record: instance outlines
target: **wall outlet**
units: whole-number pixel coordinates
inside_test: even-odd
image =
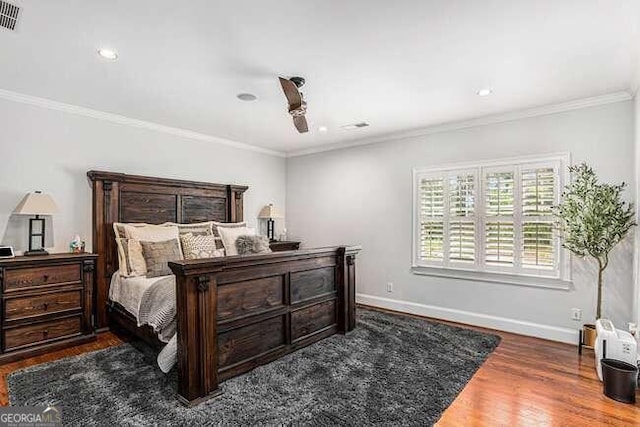
[[[571,311],[571,319],[575,321],[580,321],[582,318],[582,310],[578,308],[572,308]]]
[[[387,291],[388,293],[392,293],[393,291],[393,286],[394,286],[392,282],[388,282],[387,285]]]

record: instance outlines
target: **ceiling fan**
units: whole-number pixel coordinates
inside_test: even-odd
[[[293,118],[294,125],[300,134],[308,132],[308,125],[305,117],[307,106],[302,93],[298,90],[305,84],[305,79],[301,77],[292,77],[288,79],[280,77],[279,80],[288,102],[288,111]]]

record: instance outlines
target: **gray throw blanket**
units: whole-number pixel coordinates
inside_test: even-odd
[[[167,374],[175,364],[177,359],[176,318],[176,307],[175,276],[168,276],[151,285],[142,295],[138,317],[138,326],[146,325],[151,326],[153,330],[161,341],[168,343],[163,349],[158,356],[158,364],[161,370]]]

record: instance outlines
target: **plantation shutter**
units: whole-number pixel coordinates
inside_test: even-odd
[[[497,172],[486,172],[485,178],[485,262],[490,265],[514,266],[514,202],[515,198],[514,185],[514,171],[499,171]]]
[[[553,219],[550,208],[554,205],[556,198],[556,171],[551,167],[544,168],[523,169],[521,173],[522,203],[522,245],[521,249],[522,267],[528,268],[554,269],[556,265],[556,248],[553,230]]]
[[[424,178],[420,179],[419,193],[420,219],[419,254],[420,259],[426,261],[443,261],[444,255],[444,215],[445,211],[444,206],[444,179],[440,177],[438,178]]]
[[[568,160],[557,155],[544,158],[507,161],[497,161],[476,165],[463,164],[456,167],[437,167],[430,169],[414,170],[414,227],[413,266],[432,268],[423,272],[441,275],[445,269],[463,271],[465,276],[473,272],[550,278],[565,280],[570,279],[569,261],[560,244],[559,237],[555,231],[552,207],[559,203],[559,192],[565,177],[561,172]]]
[[[448,241],[449,245],[449,261],[469,262],[473,263],[476,259],[475,250],[476,243],[475,194],[475,178],[474,174],[463,174],[449,176],[449,186],[448,190],[449,196],[449,236]]]

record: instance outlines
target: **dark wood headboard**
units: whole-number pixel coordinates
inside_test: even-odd
[[[129,175],[118,173],[95,171],[89,171],[87,174],[91,182],[93,193],[93,252],[99,255],[96,267],[96,290],[95,295],[96,325],[99,330],[108,327],[108,315],[107,310],[108,294],[111,277],[118,268],[118,258],[113,226],[113,222],[141,222],[153,224],[160,224],[166,222],[189,223],[207,221],[234,222],[243,221],[243,193],[249,188],[245,186],[219,184]]]

